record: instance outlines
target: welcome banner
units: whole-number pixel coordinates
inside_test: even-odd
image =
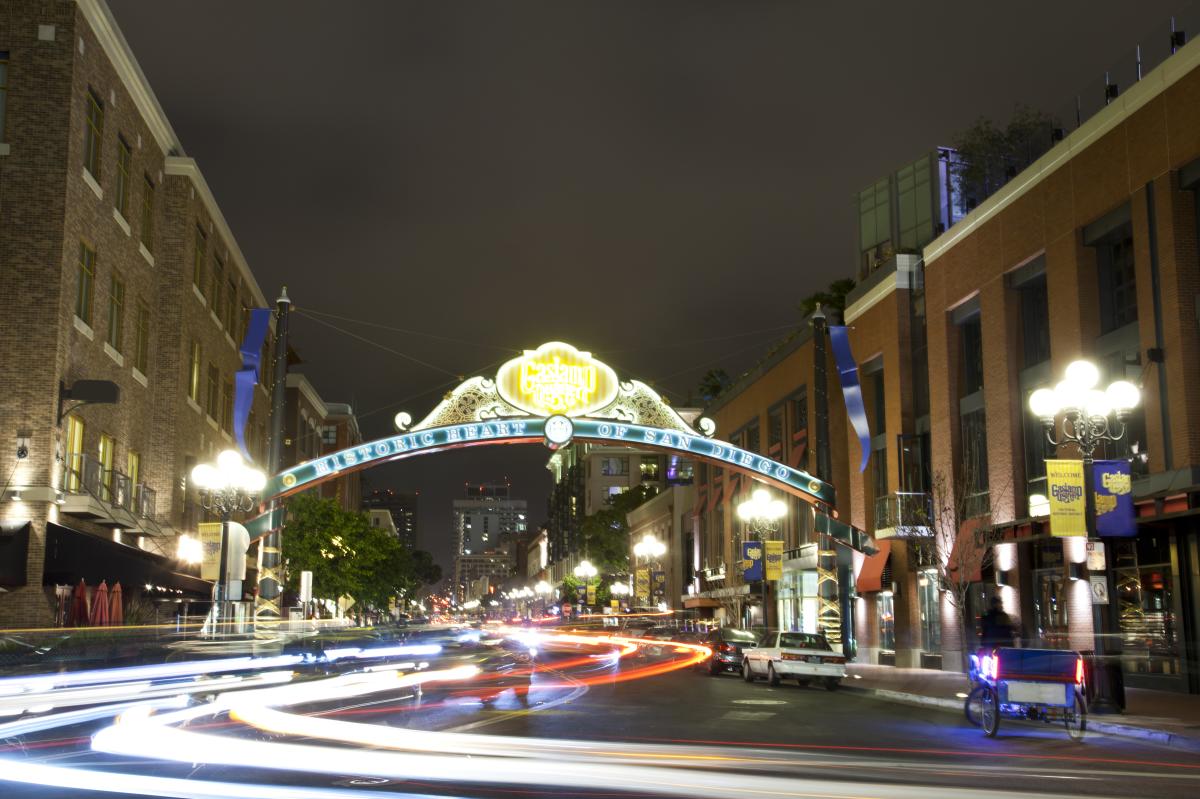
[[[1046,459],[1046,467],[1049,495],[1051,532],[1053,536],[1086,536],[1086,505],[1084,485],[1084,473],[1082,461],[1076,460]]]
[[[783,542],[780,540],[769,540],[764,542],[765,546],[765,579],[769,581],[776,581],[782,579]]]

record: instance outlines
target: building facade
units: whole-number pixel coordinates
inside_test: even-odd
[[[363,508],[371,511],[386,510],[391,516],[401,542],[410,550],[416,548],[417,540],[419,500],[419,492],[405,493],[395,491],[391,489],[374,489],[363,497]]]
[[[504,548],[517,534],[525,532],[528,526],[526,500],[511,497],[511,486],[506,483],[489,484],[467,484],[464,498],[453,500],[453,520],[457,555],[471,555]]]
[[[121,580],[130,601],[206,597],[208,589],[174,559],[177,540],[205,517],[190,479],[191,467],[233,445],[233,375],[242,365],[239,350],[248,308],[267,304],[196,162],[188,158],[106,6],[98,0],[63,2],[7,2],[0,12],[0,51],[6,55],[0,152],[0,368],[5,376],[5,399],[0,405],[0,432],[10,440],[8,494],[2,498],[4,593],[0,593],[0,626],[59,622],[55,585]],[[256,460],[264,457],[269,385],[256,389],[247,444]],[[85,380],[111,381],[120,393],[117,402],[84,405],[61,395],[84,397]]]
[[[330,403],[323,400],[317,390],[303,373],[289,372],[287,376],[284,411],[282,457],[281,467],[286,468],[360,444],[363,440],[352,407],[344,403]],[[346,511],[360,511],[363,506],[360,472],[354,471],[323,483],[318,489],[322,498],[335,500]]]

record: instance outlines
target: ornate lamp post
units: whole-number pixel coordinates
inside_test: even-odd
[[[646,533],[640,541],[634,545],[633,549],[636,561],[645,561],[650,570],[651,578],[656,567],[661,567],[660,560],[667,549],[666,544],[658,540],[650,533]],[[653,598],[653,587],[651,579],[650,583],[651,601]]]
[[[747,530],[757,535],[761,543],[775,537],[780,529],[782,519],[786,516],[787,506],[785,502],[771,498],[770,492],[765,489],[755,489],[750,499],[739,504],[737,508],[738,517],[743,521]],[[762,583],[763,611],[763,627],[769,629],[770,583],[766,578],[765,561]]]
[[[1030,410],[1042,420],[1049,443],[1056,448],[1068,444],[1075,444],[1080,452],[1084,474],[1085,520],[1088,537],[1094,537],[1096,533],[1093,461],[1095,450],[1104,442],[1117,442],[1125,437],[1127,415],[1140,401],[1140,390],[1129,381],[1117,380],[1103,390],[1097,389],[1101,374],[1096,366],[1086,360],[1077,360],[1067,366],[1064,379],[1052,389],[1039,389],[1029,397]],[[1095,669],[1095,697],[1091,704],[1092,710],[1118,712],[1123,704],[1123,687],[1114,684],[1107,674]],[[1094,605],[1095,655],[1106,654],[1107,619],[1101,605]],[[1112,563],[1109,543],[1102,538],[1106,564]],[[1115,596],[1110,584],[1109,597]]]
[[[586,606],[586,586],[590,584],[590,580],[595,577],[598,573],[597,569],[591,564],[589,560],[585,559],[578,564],[573,570],[575,577],[584,581],[585,587],[585,599],[581,606]]]
[[[617,580],[610,585],[610,595],[618,600],[619,605],[625,601],[625,598],[631,594],[631,590],[627,582]]]
[[[546,606],[547,599],[553,592],[553,588],[546,580],[540,580],[533,588],[535,594],[541,598],[541,615],[546,616]]]
[[[192,479],[199,490],[201,507],[220,516],[222,527],[218,574],[214,589],[214,600],[216,608],[215,620],[218,627],[228,619],[228,571],[229,525],[233,513],[250,511],[258,504],[258,496],[266,484],[265,473],[246,464],[236,450],[225,450],[219,454],[215,465],[199,464],[192,471]]]

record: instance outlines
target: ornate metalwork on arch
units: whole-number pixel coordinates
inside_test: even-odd
[[[410,457],[470,446],[544,443],[554,449],[572,440],[655,450],[678,454],[742,473],[811,502],[834,504],[833,487],[801,470],[714,438],[715,425],[705,417],[688,421],[649,386],[638,381],[620,382],[611,368],[567,344],[552,342],[503,364],[495,379],[472,377],[447,394],[434,410],[414,426],[407,413],[396,414],[397,434],[314,459],[271,477],[264,492],[264,502],[302,491],[346,473]]]

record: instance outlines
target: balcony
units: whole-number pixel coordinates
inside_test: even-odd
[[[897,537],[903,538],[921,537],[930,535],[933,516],[932,499],[929,494],[921,492],[899,492],[876,498],[875,505],[875,538],[880,539]]]
[[[62,512],[78,517],[91,519],[98,524],[157,535],[161,529],[154,520],[156,509],[156,495],[153,489],[142,483],[135,484],[129,476],[115,470],[103,468],[103,464],[93,456],[77,453],[70,456],[63,473],[63,493]]]

